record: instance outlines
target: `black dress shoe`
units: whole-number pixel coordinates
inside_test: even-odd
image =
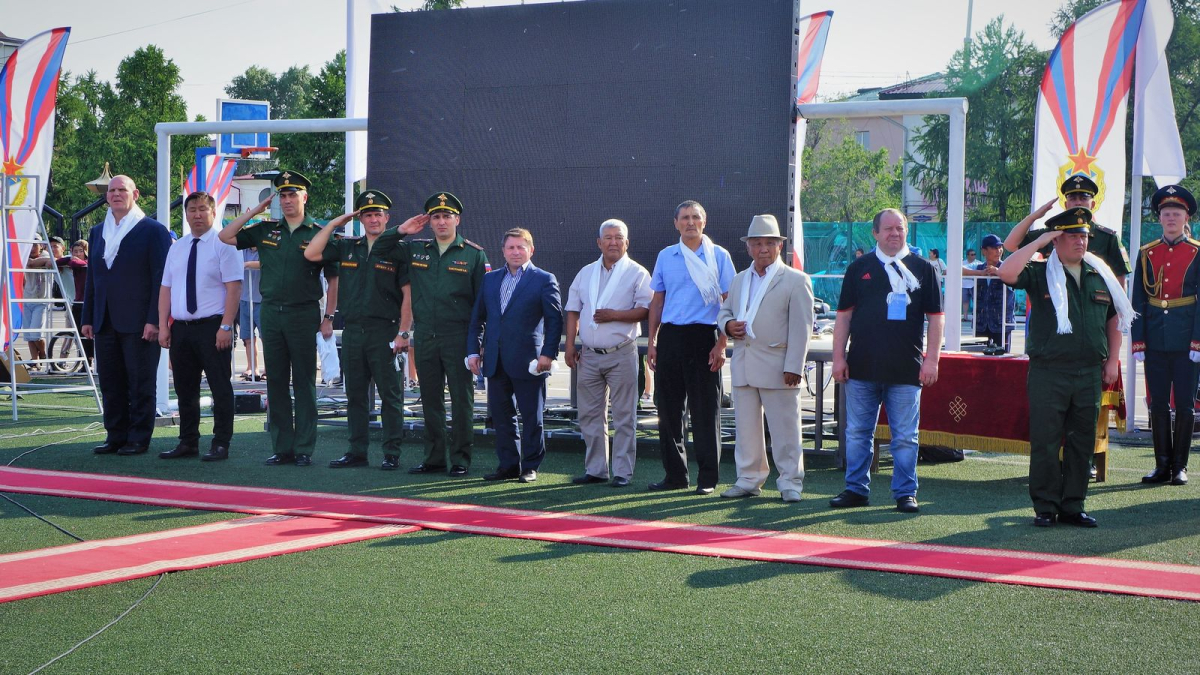
[[[1051,512],[1044,512],[1040,513],[1037,513],[1033,521],[1033,525],[1039,527],[1050,527],[1054,525],[1057,519],[1056,514]]]
[[[608,479],[601,477],[585,473],[585,474],[572,479],[572,483],[578,485],[582,485],[608,482]]]
[[[715,491],[715,487],[696,487],[695,494],[704,496],[705,495],[712,495]]]
[[[439,473],[445,471],[445,466],[433,466],[422,463],[409,469],[407,473],[412,474]]]
[[[907,496],[896,500],[896,509],[901,512],[906,513],[918,513],[920,509],[915,496]]]
[[[310,455],[304,454],[296,454],[295,459],[295,465],[299,467],[306,467],[311,465],[311,459]]]
[[[610,483],[612,487],[617,488],[626,487],[630,485],[631,481],[627,478],[619,476],[615,476]]]
[[[366,466],[369,464],[367,456],[346,453],[341,458],[329,461],[329,468],[349,468]]]
[[[276,453],[269,457],[264,463],[265,465],[272,466],[290,464],[294,464],[296,460],[296,456],[290,453],[284,454]]]
[[[96,454],[116,454],[120,448],[124,446],[125,442],[116,443],[111,441],[106,441],[106,442],[93,448],[93,452]]]
[[[486,481],[494,481],[518,478],[520,474],[517,469],[514,468],[510,469],[498,469],[494,472],[486,474],[482,477]]]
[[[207,453],[201,457],[201,461],[206,462],[228,460],[228,447],[221,445],[213,445]]]
[[[521,473],[518,479],[519,483],[531,483],[536,481],[538,477],[536,470],[528,470]]]
[[[117,452],[118,455],[127,456],[147,453],[148,445],[129,443],[122,447]]]
[[[681,483],[671,482],[664,479],[663,481],[651,483],[647,486],[648,491],[662,491],[686,489],[689,487],[687,483]]]
[[[829,505],[834,508],[845,508],[865,506],[869,505],[869,497],[857,493],[850,490],[845,490],[834,498],[830,500]]]
[[[1186,468],[1181,468],[1174,472],[1170,481],[1170,485],[1177,486],[1186,485],[1188,481]]]
[[[397,455],[388,454],[384,456],[384,460],[380,467],[382,470],[389,471],[397,470],[399,467],[399,456]]]
[[[1097,520],[1084,512],[1076,514],[1060,514],[1058,517],[1058,522],[1087,528],[1094,528],[1098,526]]]
[[[468,475],[469,471],[468,471],[467,467],[460,465],[453,465],[449,472],[449,476],[454,477],[462,477]]]
[[[190,446],[180,443],[172,450],[161,452],[157,455],[161,459],[173,459],[199,455],[198,448],[194,446]]]

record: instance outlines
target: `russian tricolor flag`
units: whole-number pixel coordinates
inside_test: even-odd
[[[799,19],[797,26],[798,45],[796,74],[797,78],[796,105],[813,102],[818,88],[823,56],[833,12],[823,11]],[[802,118],[797,120],[796,147],[793,163],[795,167],[794,202],[796,209],[793,224],[792,265],[795,269],[803,270],[803,227],[800,207],[801,173],[801,162],[807,122]]]

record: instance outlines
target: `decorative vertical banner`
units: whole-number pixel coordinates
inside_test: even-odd
[[[55,111],[60,68],[71,28],[63,27],[43,32],[25,41],[7,60],[0,72],[0,167],[6,195],[11,206],[41,206],[44,202],[52,159]],[[20,327],[19,300],[22,296],[24,283],[23,273],[15,272],[0,280],[0,292],[7,283],[9,292],[0,295],[14,298],[13,304],[0,302],[0,344],[7,346],[13,329]],[[40,215],[31,210],[8,212],[3,224],[8,239],[31,240]],[[10,243],[3,252],[9,267],[23,268],[30,249],[30,243]],[[29,180],[26,176],[38,176],[38,181]]]
[[[1179,183],[1187,173],[1175,110],[1165,49],[1173,30],[1174,19],[1169,0],[1148,0],[1137,45],[1134,82],[1135,107],[1134,116],[1134,135],[1142,141],[1133,145],[1141,150],[1141,168],[1134,174],[1154,177],[1159,187]]]
[[[183,185],[183,196],[185,200],[193,192],[201,190],[211,195],[216,203],[214,225],[218,230],[222,228],[222,218],[226,202],[232,187],[237,161],[232,158],[210,155],[202,159],[203,171],[201,175],[201,165],[194,165],[189,176]]]
[[[798,48],[797,57],[797,96],[795,105],[813,102],[818,88],[823,56],[833,11],[823,11],[801,18],[797,25]],[[802,178],[802,159],[806,129],[806,120],[797,116],[794,144],[793,164],[794,170],[793,200],[794,212],[792,240],[792,267],[798,270],[804,270],[804,255],[803,222],[800,205]]]
[[[1095,222],[1122,231],[1126,171],[1126,108],[1134,67],[1134,58],[1147,0],[1115,0],[1088,12],[1066,30],[1049,58],[1040,88],[1035,128],[1033,209],[1056,197],[1063,204],[1058,187],[1070,176],[1080,174],[1090,177],[1100,187],[1095,199]]]

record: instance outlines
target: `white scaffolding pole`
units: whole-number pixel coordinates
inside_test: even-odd
[[[888,101],[876,101],[808,104],[797,106],[798,115],[810,119],[833,118],[855,118],[912,115],[949,115],[949,137],[947,213],[947,252],[948,268],[945,282],[947,288],[958,288],[962,280],[964,209],[966,114],[969,106],[966,98],[937,98]],[[961,347],[961,303],[948,301],[945,305],[945,348],[953,352]],[[955,264],[948,264],[951,256]]]

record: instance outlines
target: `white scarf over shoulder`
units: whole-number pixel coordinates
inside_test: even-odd
[[[777,272],[783,267],[783,263],[777,258],[772,264],[767,267],[765,274],[758,283],[752,298],[750,292],[752,276],[757,276],[757,273],[752,265],[746,272],[747,275],[741,287],[738,305],[739,311],[736,319],[745,323],[746,336],[754,340],[755,337],[752,326],[767,290]]]
[[[604,260],[603,256],[589,266],[593,268],[590,272],[588,291],[589,304],[593,312],[606,307],[626,272],[631,268],[632,264],[627,254],[614,263],[609,279],[602,294],[599,289],[601,277],[604,271]],[[594,331],[598,326],[592,319],[591,327]]]
[[[892,290],[887,299],[889,303],[896,296],[903,295],[905,299],[905,305],[911,304],[910,292],[920,288],[920,283],[907,267],[903,264],[903,259],[909,255],[910,251],[906,244],[895,256],[889,256],[876,247],[875,254],[882,264],[888,275]]]
[[[704,255],[703,260],[681,240],[678,246],[690,275],[700,294],[705,303],[719,305],[721,301],[720,277],[716,260],[715,247],[708,235],[702,235],[701,249]]]
[[[1056,316],[1058,334],[1069,334],[1074,331],[1070,320],[1064,267],[1055,249],[1048,259],[1046,268],[1047,284]],[[1108,266],[1093,253],[1087,252],[1082,259],[1100,274],[1105,283],[1116,309],[1119,327],[1123,333],[1128,332],[1136,314],[1125,292]]]
[[[145,218],[145,214],[135,203],[119,223],[115,220],[111,208],[107,211],[102,229],[102,234],[105,245],[103,258],[108,268],[112,267],[118,254],[121,242],[136,224]]]

